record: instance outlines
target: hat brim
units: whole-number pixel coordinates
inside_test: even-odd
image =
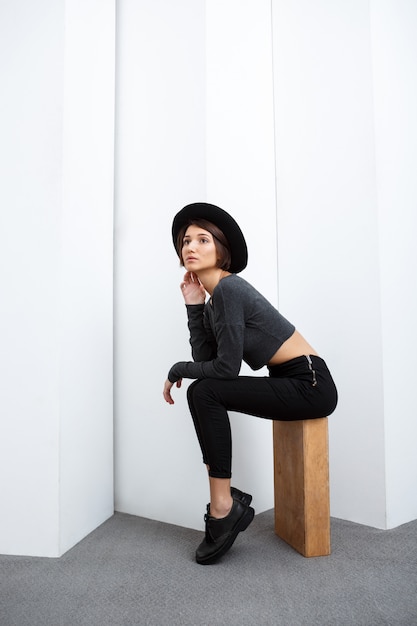
[[[243,234],[239,226],[232,216],[216,205],[205,203],[194,203],[186,206],[174,217],[172,228],[172,237],[175,250],[178,235],[182,227],[191,223],[193,219],[204,219],[216,225],[224,234],[229,244],[231,255],[231,261],[230,272],[235,273],[239,273],[246,267],[248,260],[248,254],[246,242]]]

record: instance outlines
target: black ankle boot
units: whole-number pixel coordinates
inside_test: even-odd
[[[234,487],[231,487],[231,493],[232,497],[237,499],[247,506],[249,506],[252,500],[252,495],[246,493]]]
[[[252,495],[246,493],[234,487],[231,487],[231,494],[232,498],[234,498],[241,501],[241,502],[247,506],[249,506],[252,500]],[[209,513],[210,506],[209,502],[206,506],[207,513]]]
[[[200,564],[210,564],[215,562],[228,551],[233,544],[239,532],[244,531],[249,525],[253,519],[254,515],[254,509],[246,505],[238,499],[234,498],[232,508],[226,517],[219,519],[211,517],[208,512],[205,516],[206,531],[204,539],[196,550],[196,561]]]

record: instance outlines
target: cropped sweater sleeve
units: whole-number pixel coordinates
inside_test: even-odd
[[[205,304],[206,312],[197,310],[195,305],[187,308],[190,333],[190,340],[194,362],[179,362],[173,365],[168,374],[168,378],[171,382],[175,382],[180,378],[207,378],[232,379],[238,377],[243,357],[244,331],[244,311],[238,306],[233,306],[231,311],[222,290],[217,289],[211,303]],[[210,316],[213,327],[212,341],[208,329],[204,324],[204,314],[208,319]],[[206,311],[210,306],[214,307],[212,312]]]
[[[213,359],[216,354],[216,341],[208,323],[205,323],[205,304],[199,305],[186,305],[186,309],[188,318],[188,326],[190,334],[190,339],[189,339],[191,346],[193,361],[204,361]]]

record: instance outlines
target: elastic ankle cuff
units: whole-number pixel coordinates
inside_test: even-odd
[[[210,477],[216,478],[229,479],[231,478],[231,473],[229,472],[225,472],[217,471],[210,469],[208,473]]]

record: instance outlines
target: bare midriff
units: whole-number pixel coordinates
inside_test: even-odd
[[[270,366],[273,365],[279,365],[300,356],[313,355],[319,355],[297,330],[295,330],[292,336],[287,340],[281,346],[267,364]]]

